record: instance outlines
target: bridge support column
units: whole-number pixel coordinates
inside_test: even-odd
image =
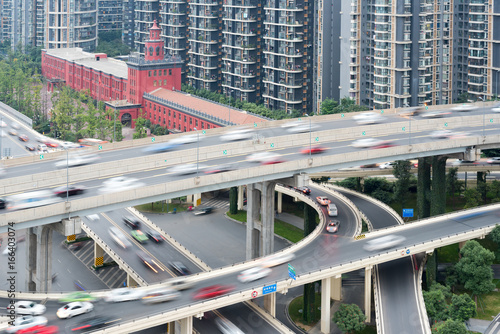
[[[276,316],[276,293],[274,292],[275,293],[268,294],[264,296],[264,308],[268,313],[274,317]]]
[[[330,333],[331,312],[331,308],[330,304],[332,289],[332,283],[333,283],[331,278],[326,278],[322,280],[321,287],[321,332],[326,334]]]
[[[278,192],[277,195],[277,213],[282,213],[282,198],[283,194],[280,192]]]
[[[365,268],[365,298],[364,302],[365,306],[365,311],[366,321],[367,323],[371,322],[371,305],[372,283],[372,266],[370,266]]]
[[[95,242],[94,243],[94,267],[99,267],[103,265],[104,261],[104,250],[101,248],[102,247]]]
[[[431,182],[432,190],[430,204],[430,215],[432,216],[440,214],[445,213],[446,209],[446,164],[447,156],[432,156],[432,178]]]
[[[275,201],[274,197],[275,189],[275,183],[273,182],[266,181],[261,183],[261,190],[262,226],[261,234],[262,238],[261,243],[262,247],[261,256],[272,254],[274,251],[274,228],[275,206]]]
[[[192,334],[193,332],[193,319],[191,315],[190,317],[184,318],[180,320],[180,333],[183,334]]]
[[[260,196],[258,189],[256,189],[255,184],[248,184],[247,187],[247,211],[246,246],[246,260],[250,260],[259,257],[259,246],[260,232],[257,227],[260,223]]]
[[[331,278],[331,299],[339,301],[342,300],[342,276],[340,275],[336,276]]]
[[[52,224],[46,225],[29,228],[27,231],[26,242],[26,267],[27,271],[26,288],[28,291],[39,292],[50,292],[52,281],[51,277],[52,267],[51,257],[52,251]]]
[[[244,206],[244,186],[240,185],[242,186],[238,186],[238,195],[237,208],[238,210],[242,210]]]
[[[168,324],[168,330],[167,328],[168,332],[166,333],[171,334],[175,334],[175,326],[176,322],[174,321],[169,323]]]
[[[200,205],[201,205],[201,193],[198,193],[193,195],[193,206],[196,207]]]
[[[140,285],[134,280],[135,279],[128,274],[127,275],[127,287],[137,287]]]

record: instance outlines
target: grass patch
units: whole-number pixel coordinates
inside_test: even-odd
[[[274,228],[274,233],[294,243],[300,241],[304,236],[303,230],[292,225],[282,221],[278,219],[275,219]],[[227,212],[227,216],[231,218],[241,222],[246,223],[247,219],[247,212],[243,210],[238,210],[237,214],[232,214],[229,212]]]
[[[457,263],[459,260],[459,245],[458,243],[450,245],[439,248],[437,253],[438,255],[438,263]]]
[[[365,220],[363,218],[362,223],[362,229],[361,233],[367,232],[369,231],[368,226]]]
[[[157,202],[149,203],[136,206],[134,208],[141,212],[156,213],[165,213],[172,212],[175,208],[177,213],[178,212],[186,211],[190,204],[182,203],[164,203],[163,201],[159,201]]]
[[[298,326],[302,328],[313,326],[318,321],[320,321],[321,317],[321,312],[320,308],[321,304],[321,294],[317,293],[315,295],[314,311],[315,310],[314,318],[317,319],[316,321],[308,324],[303,323],[302,313],[303,307],[303,296],[299,296],[290,302],[288,310],[290,317],[294,323]]]
[[[474,318],[491,321],[499,312],[500,298],[500,292],[496,291],[493,291],[487,294],[482,295],[480,301],[478,298],[478,303],[477,316]],[[494,280],[494,283],[498,286],[500,285],[499,280]]]

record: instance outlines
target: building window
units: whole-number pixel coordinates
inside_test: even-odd
[[[195,123],[196,128],[198,125],[198,120],[196,118]]]
[[[158,83],[160,87],[162,84],[162,80],[159,80]]]
[[[184,122],[187,122],[187,118],[188,117],[184,116]]]
[[[156,80],[154,80],[153,85],[155,88],[157,85],[157,84]]]
[[[151,119],[151,112],[149,112],[149,119]]]
[[[156,48],[156,56],[159,56],[160,54],[160,49],[158,45]]]
[[[179,114],[179,120],[181,120],[181,114]]]
[[[150,70],[148,73],[149,78],[150,76],[151,78],[151,74],[152,74]]]
[[[168,127],[172,126],[171,125],[171,121],[169,119],[168,123]]]
[[[154,76],[157,76],[157,72],[158,71],[154,70]]]
[[[167,72],[165,68],[163,71],[163,75],[166,75]]]
[[[169,69],[169,75],[172,75],[172,71],[173,70]]]
[[[167,80],[165,78],[164,83],[165,87],[167,84]]]
[[[163,108],[163,109],[163,113],[165,116],[166,112],[165,108]]]
[[[168,116],[171,116],[171,110],[168,111]]]
[[[150,46],[149,49],[149,55],[152,56],[153,56],[153,47]]]
[[[192,125],[192,119],[190,116],[189,120],[189,124]]]
[[[176,116],[176,112],[174,110],[173,115],[174,119]],[[174,126],[175,128],[175,125]]]

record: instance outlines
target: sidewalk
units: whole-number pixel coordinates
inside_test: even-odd
[[[474,319],[469,319],[468,324],[466,321],[466,326],[468,329],[469,330],[475,332],[484,333],[488,327],[491,322],[491,321],[486,320]]]
[[[288,213],[282,212],[283,213],[278,213],[275,217],[275,218],[292,225],[297,227],[298,228],[303,229],[304,227],[304,222],[303,218],[298,217],[294,215]]]

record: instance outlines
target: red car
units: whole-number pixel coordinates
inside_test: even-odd
[[[32,327],[23,329],[17,331],[17,334],[53,334],[58,333],[58,327],[56,326],[49,326],[40,325]]]
[[[311,191],[308,187],[294,187],[294,189],[300,192],[301,192],[306,195],[310,195]]]
[[[374,149],[378,149],[385,148],[395,147],[396,145],[388,143],[386,144],[384,144],[373,147]]]
[[[57,148],[59,146],[58,143],[52,142],[45,142],[45,145],[48,147]]]
[[[319,204],[323,205],[327,205],[331,203],[331,202],[327,197],[323,196],[320,196],[316,197],[316,198]]]
[[[193,296],[193,298],[197,300],[202,299],[207,299],[217,297],[228,293],[234,290],[234,286],[228,285],[214,285],[212,286],[211,286],[199,289]]]
[[[268,165],[277,164],[285,162],[285,160],[277,159],[270,159],[272,160],[267,160],[262,162],[261,164],[264,165]]]
[[[23,134],[21,136],[20,134],[18,138],[20,138],[18,139],[24,142],[28,142],[29,140],[28,136]]]
[[[327,148],[317,145],[316,146],[312,146],[309,150],[309,147],[305,148],[300,151],[300,153],[305,154],[310,154],[308,153],[314,154],[318,154],[326,151],[327,149]]]

